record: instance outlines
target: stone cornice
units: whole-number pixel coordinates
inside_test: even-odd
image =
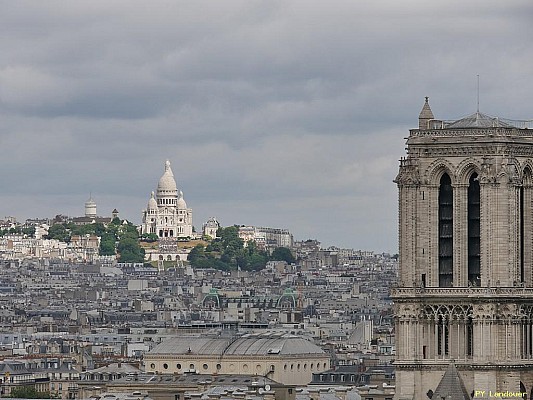
[[[474,302],[478,300],[484,302],[491,302],[510,301],[517,302],[533,300],[533,288],[517,287],[494,287],[486,288],[478,287],[456,288],[422,288],[399,287],[391,289],[391,296],[395,302],[419,302],[429,300],[445,300],[455,303],[467,300]]]
[[[457,360],[445,359],[447,360],[433,361],[435,360],[418,362],[402,361],[404,362],[395,361],[394,365],[397,370],[421,370],[425,371],[430,370],[442,370],[447,368],[450,362],[454,362],[457,369],[465,371],[468,370],[531,370],[533,367],[533,360],[510,360],[503,362],[486,362],[474,363],[470,360],[465,361],[463,360]]]
[[[429,130],[411,129],[409,137],[455,137],[484,138],[494,140],[497,138],[529,138],[533,139],[533,131],[528,129],[509,128],[501,127],[496,127],[494,128],[475,128],[453,129],[433,129]]]

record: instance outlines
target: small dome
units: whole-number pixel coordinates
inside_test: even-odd
[[[165,164],[165,171],[159,180],[157,190],[158,194],[165,195],[170,195],[174,194],[175,196],[177,190],[177,186],[170,166],[170,162],[167,160]]]
[[[186,209],[187,207],[187,205],[183,197],[183,192],[180,190],[178,194],[177,207],[177,208],[182,209]]]
[[[157,203],[155,199],[154,193],[152,190],[151,197],[149,200],[147,207],[148,210],[157,210]]]

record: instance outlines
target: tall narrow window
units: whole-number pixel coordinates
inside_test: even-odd
[[[480,286],[481,281],[480,280],[480,187],[477,173],[471,175],[469,182],[468,195],[468,280],[470,285],[475,286]]]
[[[532,252],[530,244],[532,240],[532,210],[531,206],[532,202],[533,180],[533,175],[530,168],[526,167],[523,174],[523,182],[519,192],[519,198],[520,218],[519,222],[520,226],[519,238],[520,252],[520,276],[522,282],[530,282],[531,278]]]
[[[449,327],[447,321],[444,317],[440,316],[438,320],[437,329],[437,354],[442,356],[449,355]]]
[[[453,192],[449,175],[445,173],[440,180],[439,197],[439,287],[451,287],[453,284]]]
[[[468,317],[466,323],[466,353],[467,356],[473,356],[473,326],[473,321],[472,317]]]
[[[524,266],[525,251],[524,246],[525,246],[524,229],[524,188],[520,186],[519,191],[519,211],[520,215],[519,224],[519,229],[520,229],[519,233],[520,261],[520,282],[524,282],[525,275]]]

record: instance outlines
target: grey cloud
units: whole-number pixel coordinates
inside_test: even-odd
[[[25,217],[58,213],[80,213],[89,192],[93,192],[103,213],[117,207],[123,216],[136,222],[157,182],[165,159],[171,159],[178,183],[195,213],[195,226],[214,214],[226,225],[235,223],[282,226],[293,230],[298,238],[316,237],[328,244],[396,251],[396,189],[392,182],[397,171],[397,161],[404,153],[403,138],[415,127],[424,96],[428,95],[436,117],[453,120],[476,110],[476,74],[481,76],[481,109],[488,114],[512,118],[531,118],[531,46],[533,6],[527,1],[393,1],[371,2],[337,1],[249,1],[141,2],[96,0],[89,2],[33,1],[1,2],[0,24],[0,146],[5,149],[0,213]]]

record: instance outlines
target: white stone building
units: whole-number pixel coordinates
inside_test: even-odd
[[[514,393],[509,397],[531,398],[533,388],[533,131],[527,128],[527,121],[511,121],[490,117],[479,112],[457,121],[448,122],[435,119],[426,98],[419,120],[419,128],[411,130],[407,142],[407,156],[401,159],[399,173],[395,181],[399,190],[399,285],[391,292],[395,305],[396,361],[396,399],[452,398],[456,400],[471,398],[489,398],[490,393]]]
[[[188,208],[183,196],[183,192],[177,189],[176,182],[168,159],[165,164],[165,170],[158,183],[157,189],[156,193],[152,192],[146,210],[144,210],[142,215],[141,234],[156,234],[159,238],[186,237],[193,237],[192,213],[192,209]]]
[[[250,241],[255,241],[258,247],[267,251],[271,251],[278,247],[285,247],[293,249],[293,235],[286,229],[262,227],[250,226],[240,226],[239,229],[238,236],[246,243]]]
[[[213,239],[217,238],[217,232],[220,227],[220,223],[218,221],[215,217],[212,217],[208,219],[208,220],[203,226],[203,235],[211,237]]]

